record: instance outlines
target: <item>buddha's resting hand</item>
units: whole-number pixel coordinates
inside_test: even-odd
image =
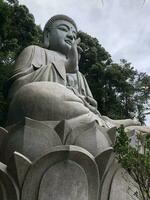
[[[86,107],[90,109],[89,110],[96,114],[96,115],[100,115],[99,111],[97,109],[97,103],[93,98],[88,96],[85,97],[81,95],[80,94],[79,98],[82,99]]]
[[[89,104],[96,108],[97,108],[97,103],[95,99],[89,96],[86,96],[85,98],[88,103],[89,101]]]
[[[69,52],[68,53],[67,59],[65,65],[67,74],[68,73],[75,73],[78,69],[78,62],[79,58],[78,51],[78,45],[80,42],[80,38],[78,38],[72,45]]]

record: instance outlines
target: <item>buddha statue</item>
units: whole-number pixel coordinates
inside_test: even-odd
[[[118,163],[115,158],[112,147],[115,140],[116,128],[123,124],[129,132],[136,130],[141,132],[150,133],[150,128],[141,126],[137,120],[128,119],[122,120],[113,120],[106,116],[102,116],[97,109],[97,102],[93,97],[87,82],[85,78],[79,70],[78,64],[82,50],[79,45],[81,39],[77,37],[77,27],[74,21],[70,17],[63,15],[56,15],[47,22],[44,29],[44,47],[33,45],[26,47],[19,56],[16,62],[13,76],[8,81],[8,88],[7,95],[10,102],[7,125],[7,130],[0,129],[0,161],[6,165],[11,177],[9,180],[7,170],[4,171],[4,165],[0,165],[0,179],[4,173],[12,188],[12,176],[18,185],[14,187],[20,192],[20,197],[13,198],[16,200],[59,199],[106,200],[127,199],[129,182],[124,182],[123,175],[129,177],[125,171]],[[3,181],[2,189],[6,188],[2,195],[7,192],[12,195],[6,181]],[[1,183],[0,185],[0,197],[1,195]]]
[[[123,123],[125,126],[134,125],[139,125],[139,122],[130,119],[124,120],[112,120],[107,117],[102,117],[97,109],[97,103],[93,97],[85,78],[79,70],[78,63],[81,49],[79,46],[80,38],[77,38],[77,27],[74,21],[70,17],[63,15],[56,15],[47,22],[44,29],[44,48],[33,45],[24,49],[17,59],[15,66],[14,75],[8,80],[8,97],[11,102],[8,115],[8,126],[21,120],[25,117],[29,117],[33,119],[45,121],[53,121],[68,120],[73,121],[73,125],[78,125],[82,123],[89,123],[95,120],[102,126],[107,127],[118,126]]]

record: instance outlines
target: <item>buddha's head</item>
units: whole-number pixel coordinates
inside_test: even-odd
[[[46,24],[44,28],[44,44],[45,48],[59,52],[65,55],[67,55],[69,50],[71,47],[72,43],[76,40],[77,34],[77,28],[75,22],[70,17],[63,15],[57,15],[53,17],[46,23]]]

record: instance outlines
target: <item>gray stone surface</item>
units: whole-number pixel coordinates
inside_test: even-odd
[[[95,156],[103,151],[109,147],[110,147],[111,143],[109,138],[108,137],[107,133],[107,129],[100,127],[96,121],[89,123],[73,129],[73,130],[68,132],[68,133],[65,137],[64,142],[65,140],[65,144],[71,144],[82,147],[89,151],[91,154]]]
[[[28,158],[21,154],[17,152],[14,152],[14,160],[15,164],[16,176],[19,187],[20,188],[22,188],[22,185],[23,183],[27,172],[32,163]]]
[[[111,185],[114,175],[116,172],[119,167],[120,169],[120,166],[119,166],[117,161],[114,158],[111,163],[107,169],[107,170],[104,175],[101,183],[100,192],[100,200],[110,200],[110,191]],[[126,200],[125,198],[124,200]]]
[[[111,185],[110,194],[109,200],[122,200],[120,199],[130,200],[134,199],[135,200],[139,200],[140,198],[139,189],[137,185],[129,175],[123,168],[119,168],[121,169],[118,169],[114,176],[113,180]]]
[[[109,129],[108,128],[107,133],[112,143],[112,145],[114,145],[116,141],[116,135],[117,131],[116,127],[113,127]]]
[[[0,162],[0,199],[3,200],[19,200],[19,190],[15,182],[8,172],[7,170],[7,166]]]
[[[103,152],[99,153],[101,154],[96,155],[95,159],[98,166],[99,171],[100,179],[103,180],[103,178],[108,171],[107,170],[109,166],[109,159],[111,162],[111,157],[113,157],[113,148],[111,147],[106,148],[108,149],[103,150]]]
[[[98,200],[99,194],[99,175],[97,166],[93,156],[88,152],[82,148],[75,146],[60,146],[58,147],[53,147],[52,151],[35,162],[31,166],[25,178],[22,191],[21,200],[50,200],[48,199],[57,200]]]
[[[51,127],[41,122],[27,118],[25,118],[25,120],[13,126],[9,127],[8,126],[9,132],[8,136],[3,145],[3,157],[5,161],[5,163],[9,163],[13,155],[13,152],[16,151],[23,154],[24,155],[32,161],[40,157],[50,151],[50,150],[52,146],[57,146],[62,144],[60,139],[58,135],[56,133],[52,125]]]

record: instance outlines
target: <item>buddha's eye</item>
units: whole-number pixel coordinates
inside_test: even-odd
[[[56,27],[60,30],[66,32],[68,32],[68,28],[64,26],[58,26],[60,27]]]

